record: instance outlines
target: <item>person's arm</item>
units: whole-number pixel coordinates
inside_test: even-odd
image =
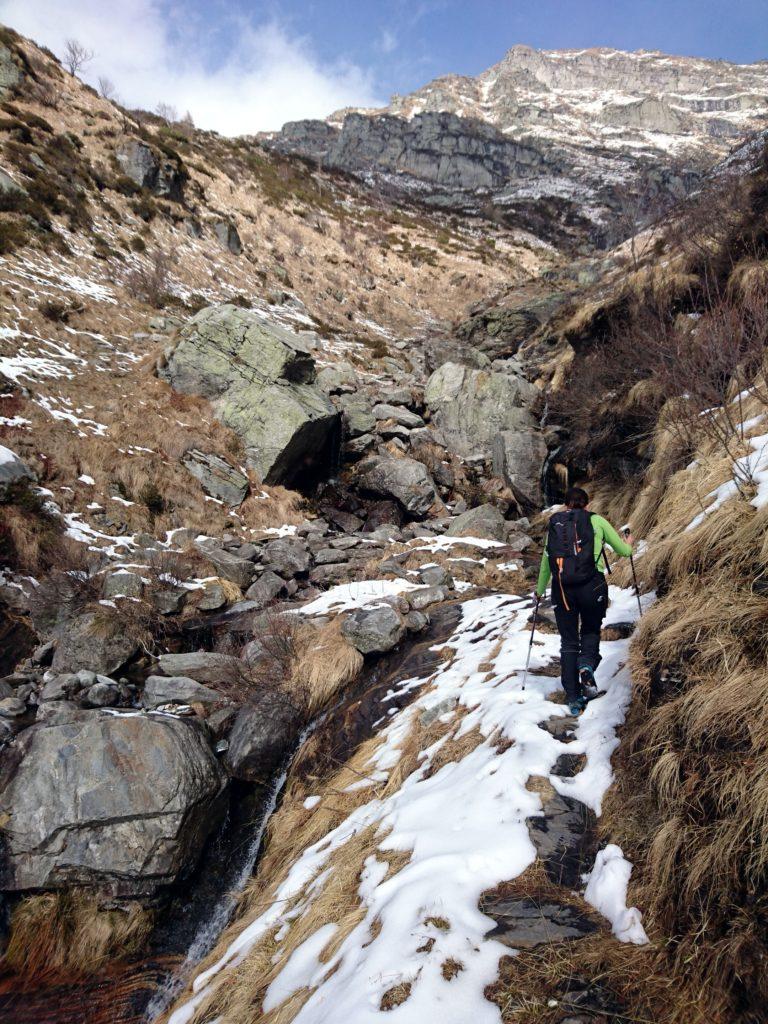
[[[633,552],[631,545],[625,542],[619,535],[609,522],[603,518],[599,516],[603,531],[604,540],[615,553],[621,557],[629,557]]]
[[[536,593],[538,597],[543,597],[551,577],[551,571],[547,552],[545,547],[542,555],[536,589]]]

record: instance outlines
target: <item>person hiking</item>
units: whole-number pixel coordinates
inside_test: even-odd
[[[571,487],[565,494],[565,509],[553,514],[549,522],[547,541],[542,556],[535,597],[542,597],[551,578],[551,598],[561,642],[561,680],[571,714],[579,715],[586,706],[588,698],[596,696],[595,673],[601,659],[599,648],[601,627],[608,605],[608,588],[604,574],[606,563],[604,547],[606,543],[619,557],[630,557],[632,553],[632,537],[623,540],[607,520],[589,511],[589,495],[581,487]]]

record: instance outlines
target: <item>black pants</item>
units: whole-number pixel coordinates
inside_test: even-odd
[[[608,600],[608,588],[605,578],[602,574],[578,587],[565,589],[565,603],[556,579],[553,584],[552,595],[555,616],[561,639],[561,681],[568,701],[573,702],[580,694],[579,670],[583,667],[597,668],[601,659],[599,650],[601,625],[607,610]]]

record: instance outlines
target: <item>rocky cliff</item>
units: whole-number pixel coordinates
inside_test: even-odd
[[[499,63],[474,78],[451,75],[436,80],[380,110],[341,111],[321,121],[290,123],[267,143],[276,149],[308,156],[324,165],[375,178],[387,185],[419,196],[426,203],[476,210],[487,203],[514,223],[525,224],[550,240],[584,241],[606,245],[631,232],[619,215],[633,189],[679,198],[701,173],[745,134],[764,125],[768,116],[768,65],[764,62],[746,66],[648,52],[626,53],[617,50],[541,51],[517,45]]]

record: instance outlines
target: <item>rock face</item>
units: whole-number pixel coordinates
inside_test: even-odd
[[[8,448],[0,445],[0,501],[5,497],[12,486],[23,481],[31,481],[35,478],[31,470],[18,455]]]
[[[242,243],[236,226],[231,222],[227,220],[221,220],[213,222],[213,231],[218,241],[234,255],[239,255],[242,251]]]
[[[525,504],[537,509],[541,507],[543,498],[541,484],[542,471],[547,453],[547,446],[541,433],[533,429],[503,431],[496,435],[492,444],[492,462],[494,475],[500,477],[512,488],[513,492],[523,498]]]
[[[199,652],[159,655],[158,664],[161,672],[167,677],[186,677],[201,683],[213,684],[230,682],[238,678],[242,669],[239,659],[221,653],[200,651]]]
[[[155,195],[179,202],[183,201],[183,188],[186,176],[180,161],[167,156],[145,142],[135,139],[130,139],[117,147],[115,154],[118,163],[124,172],[138,187],[147,189]]]
[[[222,809],[225,778],[207,743],[203,729],[195,723],[163,716],[90,712],[77,712],[67,724],[37,724],[26,730],[4,751],[0,763],[0,810],[10,815],[11,827],[5,830],[6,849],[0,872],[2,888],[13,891],[78,884],[105,886],[119,896],[146,893],[172,882],[192,868]]]
[[[448,448],[465,457],[490,458],[494,438],[501,431],[527,431],[536,429],[536,423],[528,408],[537,394],[537,389],[523,378],[508,374],[473,369],[464,365],[447,362],[440,367],[430,377],[425,390],[425,401],[432,413],[432,420],[445,437]]]
[[[239,506],[245,498],[249,489],[248,477],[215,454],[205,453],[193,448],[187,451],[182,458],[182,462],[189,472],[198,479],[207,493],[233,508]]]
[[[21,82],[23,75],[20,68],[14,59],[12,51],[4,44],[0,42],[0,97],[4,97],[10,90]]]
[[[425,466],[414,459],[377,457],[366,461],[360,468],[358,482],[363,489],[379,495],[392,496],[400,502],[407,512],[416,517],[424,517],[437,499],[437,494],[434,483]]]
[[[620,183],[633,181],[641,164],[653,169],[655,190],[672,195],[701,173],[698,163],[712,164],[725,155],[735,137],[762,127],[766,111],[766,65],[739,65],[651,53],[629,53],[599,48],[577,51],[540,51],[516,45],[500,62],[476,77],[447,75],[406,96],[395,96],[387,108],[371,111],[339,111],[324,121],[290,122],[266,144],[281,151],[297,153],[331,167],[368,177],[379,176],[390,186],[418,196],[421,201],[479,212],[490,197],[500,211],[550,240],[577,239],[586,232],[595,241],[611,244],[610,216],[620,207]],[[687,165],[681,172],[675,161],[684,152]],[[681,145],[669,145],[670,136]]]
[[[202,395],[211,401],[220,419],[243,439],[249,464],[266,484],[299,485],[304,477],[327,475],[334,463],[339,439],[339,414],[325,394],[314,385],[316,364],[297,336],[275,324],[268,324],[251,312],[229,304],[202,309],[180,332],[180,339],[161,374],[179,392]]]

